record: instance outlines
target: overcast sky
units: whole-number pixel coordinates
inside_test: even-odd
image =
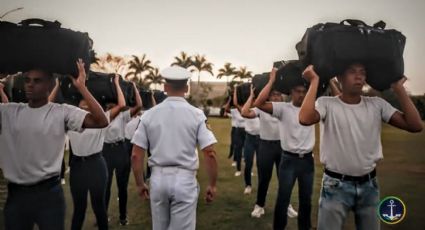
[[[295,45],[301,38],[306,28],[320,22],[338,22],[343,19],[350,18],[362,19],[370,25],[382,19],[387,23],[387,27],[399,30],[408,38],[404,55],[406,75],[411,79],[407,84],[408,90],[415,94],[425,94],[425,64],[424,60],[425,48],[425,0],[411,0],[407,1],[393,0],[366,1],[362,0],[351,1],[335,0],[308,1],[264,0],[106,0],[25,0],[0,0],[0,14],[14,8],[24,7],[24,9],[8,15],[4,20],[17,22],[23,19],[35,17],[60,21],[65,28],[88,32],[95,42],[95,49],[100,54],[108,52],[119,55],[139,55],[146,54],[156,67],[162,68],[169,65],[181,50],[191,54],[204,54],[215,66],[215,72],[226,62],[230,62],[237,66],[246,66],[255,73],[270,71],[273,61],[284,59],[297,59]],[[207,75],[203,75],[203,79],[210,80]]]

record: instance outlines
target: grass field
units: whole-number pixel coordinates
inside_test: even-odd
[[[385,160],[378,165],[378,175],[380,184],[381,198],[392,195],[402,198],[407,207],[407,217],[399,224],[390,226],[382,223],[382,229],[388,229],[425,230],[425,132],[418,134],[410,134],[384,125],[382,138]],[[256,190],[255,185],[252,195],[248,196],[243,195],[243,177],[234,177],[234,168],[230,166],[232,162],[227,159],[229,142],[230,120],[226,119],[212,118],[210,122],[213,130],[219,142],[216,146],[218,154],[219,168],[218,195],[214,203],[209,205],[205,204],[202,190],[198,207],[197,229],[232,230],[246,229],[252,230],[272,229],[274,203],[276,198],[277,184],[275,173],[270,186],[266,206],[266,215],[260,219],[254,219],[249,216],[254,205]],[[131,174],[129,190],[128,212],[130,225],[124,227],[118,226],[118,205],[116,187],[114,183],[111,199],[110,210],[111,223],[109,229],[151,229],[151,220],[148,201],[141,201],[136,194],[134,180]],[[314,186],[312,219],[314,228],[316,226],[319,190],[323,169],[318,159],[318,141],[317,137],[315,151],[315,162],[316,168]],[[68,184],[64,186],[67,202],[66,225],[69,230],[72,211],[72,203]],[[93,225],[95,221],[91,208],[88,207],[84,229],[96,229]],[[199,182],[204,190],[207,182],[206,175],[201,162],[201,168],[199,172]],[[291,204],[298,210],[298,203],[297,186],[294,187]],[[346,229],[355,229],[352,215],[346,222]],[[289,225],[287,229],[296,229],[296,219],[289,219]],[[253,185],[257,184],[256,170],[254,170]],[[316,131],[318,137],[318,127]]]

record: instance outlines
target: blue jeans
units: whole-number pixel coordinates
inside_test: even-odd
[[[277,230],[281,230],[285,228],[287,224],[287,212],[293,187],[296,180],[298,180],[299,201],[298,224],[298,229],[311,229],[311,199],[313,190],[314,170],[314,161],[312,156],[306,156],[303,158],[293,156],[283,153],[282,156],[279,169],[279,182],[278,195],[275,208],[274,217],[274,224],[273,228]]]
[[[259,145],[259,135],[253,135],[246,133],[246,135],[243,152],[244,154],[245,165],[244,174],[245,185],[248,186],[252,186],[251,177],[251,175],[253,164],[255,153],[258,153]]]
[[[363,183],[342,180],[334,178],[324,174],[322,181],[322,187],[319,201],[318,230],[339,230],[343,228],[344,222],[350,210],[354,211],[355,217],[356,229],[361,230],[376,230],[380,229],[380,223],[376,211],[377,206],[379,203],[379,192],[378,183],[376,177]]]
[[[42,184],[28,187],[11,184],[8,185],[8,195],[4,210],[5,222],[5,229],[28,230],[33,230],[35,223],[40,230],[61,230],[65,229],[65,201],[63,192],[58,175],[57,180],[52,180],[53,178]]]

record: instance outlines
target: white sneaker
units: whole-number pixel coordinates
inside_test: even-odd
[[[66,183],[65,179],[61,179],[61,184],[63,185],[67,184]]]
[[[69,174],[70,172],[70,167],[67,167],[65,171],[65,174]]]
[[[236,165],[236,162],[234,162],[230,165],[233,167],[236,167],[237,163]]]
[[[288,217],[290,218],[294,218],[298,216],[298,214],[294,209],[291,204],[289,204],[287,212]]]
[[[252,190],[251,186],[247,186],[244,191],[245,196],[246,195],[250,195],[252,191]]]
[[[258,218],[260,218],[263,214],[264,216],[265,212],[264,208],[261,207],[257,205],[255,205],[254,209],[251,214],[251,217]]]
[[[241,171],[236,171],[235,174],[236,178],[237,177],[241,176]]]

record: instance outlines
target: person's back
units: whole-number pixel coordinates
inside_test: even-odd
[[[146,150],[150,149],[152,154],[149,158],[149,165],[152,169],[150,184],[151,195],[150,197],[153,229],[158,230],[177,229],[196,229],[196,208],[200,189],[196,177],[196,173],[199,164],[196,149],[197,144],[204,154],[207,172],[210,178],[210,183],[206,190],[206,199],[208,203],[214,199],[217,172],[216,154],[212,145],[217,142],[213,134],[206,125],[207,120],[202,111],[191,106],[183,97],[188,89],[187,80],[192,74],[188,71],[180,67],[170,67],[163,70],[160,74],[166,79],[165,90],[168,95],[167,99],[147,112],[141,117],[139,125],[132,140],[133,146],[132,165],[139,194],[142,198],[146,198],[150,195],[147,186],[144,182],[143,173],[143,161]]]
[[[149,135],[150,150],[152,155],[149,160],[150,165],[172,166],[176,166],[192,170],[198,170],[198,158],[196,151],[198,129],[201,124],[205,122],[206,118],[202,110],[196,108],[189,104],[184,98],[174,97],[169,97],[160,104],[154,107],[143,115],[142,121],[140,125],[144,126]],[[206,146],[200,146],[201,149]]]

